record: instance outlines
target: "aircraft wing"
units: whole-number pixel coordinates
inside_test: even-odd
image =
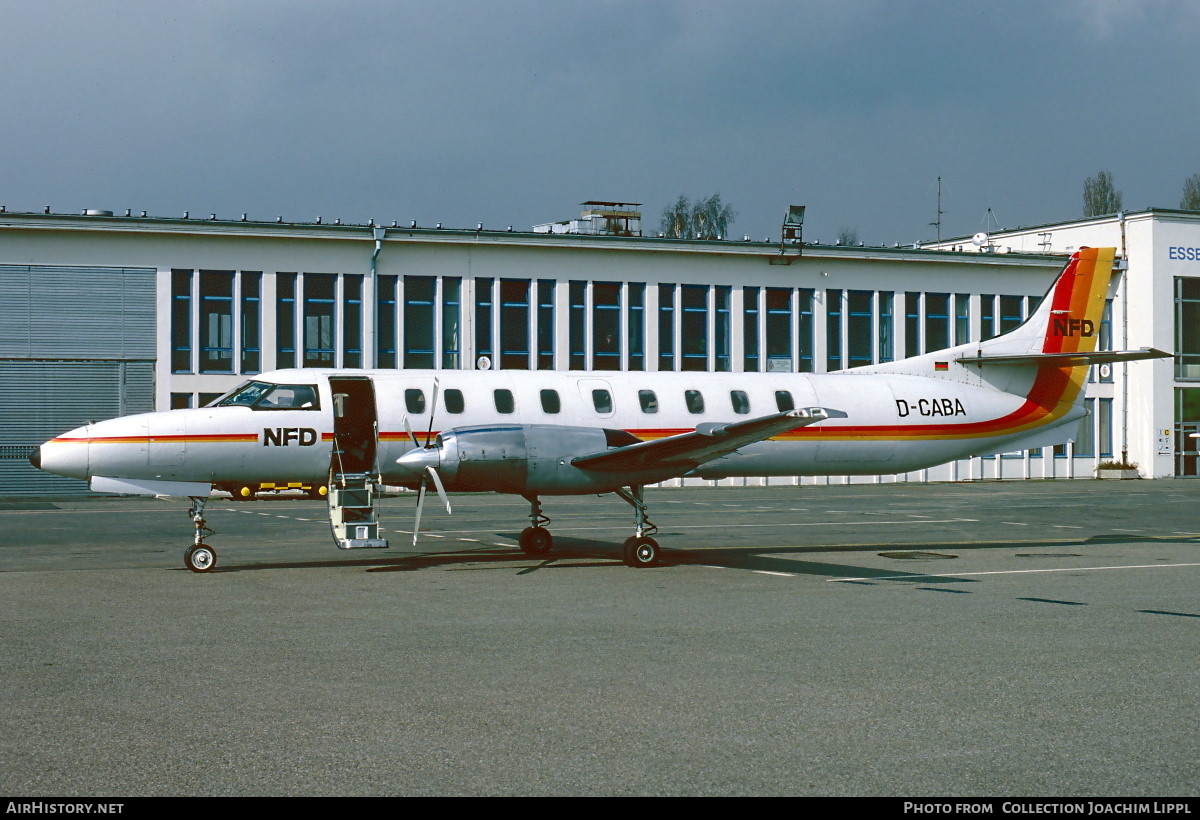
[[[848,415],[841,411],[818,407],[813,407],[788,411],[739,422],[701,424],[693,431],[653,441],[647,441],[573,458],[572,465],[583,469],[610,472],[629,472],[667,467],[675,467],[685,470],[728,454],[745,445],[766,439],[778,434],[830,418],[844,418]]]
[[[1173,354],[1153,348],[1142,348],[1138,350],[1118,351],[1099,351],[1082,353],[1037,353],[1010,355],[961,357],[955,360],[960,364],[979,365],[1039,365],[1067,367],[1071,366],[1110,363],[1172,357]]]

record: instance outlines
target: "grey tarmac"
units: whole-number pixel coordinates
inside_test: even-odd
[[[286,497],[250,502],[213,499],[207,510],[219,566],[204,576],[183,569],[181,553],[192,537],[185,502],[136,498],[0,500],[0,794],[68,796],[205,795],[597,795],[1194,796],[1200,793],[1200,738],[1195,730],[1200,691],[1200,481],[1049,481],[656,489],[646,495],[665,558],[661,567],[634,570],[620,563],[620,542],[632,532],[632,510],[613,497],[543,498],[557,548],[547,559],[528,559],[514,546],[528,509],[521,499],[489,495],[455,496],[453,517],[426,504],[421,544],[411,549],[412,496],[384,501],[391,550],[340,552],[333,548],[322,502]]]

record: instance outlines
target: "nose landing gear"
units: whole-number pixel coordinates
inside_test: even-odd
[[[204,543],[204,538],[209,535],[216,534],[213,530],[207,527],[203,514],[207,499],[192,496],[189,516],[193,522],[195,530],[193,544],[184,552],[184,562],[186,567],[193,572],[200,573],[205,573],[214,569],[217,563],[217,554],[212,547]]]

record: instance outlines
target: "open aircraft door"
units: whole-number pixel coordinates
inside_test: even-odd
[[[376,458],[378,451],[378,417],[372,380],[367,377],[335,377],[329,378],[334,406],[334,444],[331,455],[329,505],[331,527],[336,545],[341,549],[386,548],[388,543],[380,534],[376,507],[380,484]]]

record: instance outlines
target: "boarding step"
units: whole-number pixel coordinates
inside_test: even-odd
[[[335,544],[341,549],[380,549],[389,547],[387,540],[381,537],[376,509],[377,487],[374,477],[367,474],[354,473],[333,475],[328,497],[331,523]]]

